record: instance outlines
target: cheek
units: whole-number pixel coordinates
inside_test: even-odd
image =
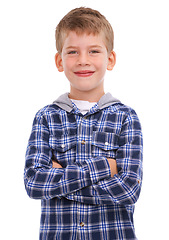
[[[103,57],[103,58],[98,59],[100,60],[95,61],[95,67],[96,65],[98,70],[99,69],[103,71],[105,71],[107,69],[108,59]]]
[[[63,65],[64,71],[68,71],[72,68],[73,62],[71,59],[64,59],[63,61]]]
[[[107,67],[107,64],[104,62],[99,62],[101,63],[97,64],[98,73],[101,75],[104,75],[106,71]]]
[[[63,67],[65,73],[69,68],[69,64],[65,61],[63,61]]]

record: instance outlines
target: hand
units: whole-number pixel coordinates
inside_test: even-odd
[[[52,161],[52,168],[63,168],[58,162],[54,161]]]
[[[111,177],[112,177],[116,174],[118,173],[116,160],[111,158],[107,158],[107,160],[108,160],[111,172]]]

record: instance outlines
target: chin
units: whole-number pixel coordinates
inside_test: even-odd
[[[96,88],[90,87],[78,87],[77,89],[80,91],[87,92],[87,91],[91,91]]]

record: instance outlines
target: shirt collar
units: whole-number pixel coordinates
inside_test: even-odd
[[[66,111],[69,112],[79,113],[80,112],[76,106],[77,105],[73,104],[69,97],[68,98],[69,93],[64,93],[66,94],[61,95],[57,100],[53,102],[55,104]],[[112,96],[111,93],[107,93],[103,95],[95,106],[91,108],[89,112],[92,113],[93,113],[97,110],[100,110],[109,106],[116,103],[120,102],[120,101]]]

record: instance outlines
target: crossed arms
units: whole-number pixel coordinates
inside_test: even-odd
[[[115,203],[125,205],[134,204],[138,199],[141,187],[142,173],[142,137],[140,123],[135,113],[131,113],[125,120],[123,124],[123,128],[119,137],[119,147],[116,153],[116,160],[100,156],[88,159],[80,163],[75,163],[64,168],[59,163],[52,161],[52,152],[49,143],[49,131],[47,122],[44,116],[35,117],[31,135],[29,141],[26,156],[26,160],[24,176],[25,186],[28,194],[31,198],[40,199],[45,199],[60,198],[64,197],[70,200],[77,201],[89,204],[113,204]]]

